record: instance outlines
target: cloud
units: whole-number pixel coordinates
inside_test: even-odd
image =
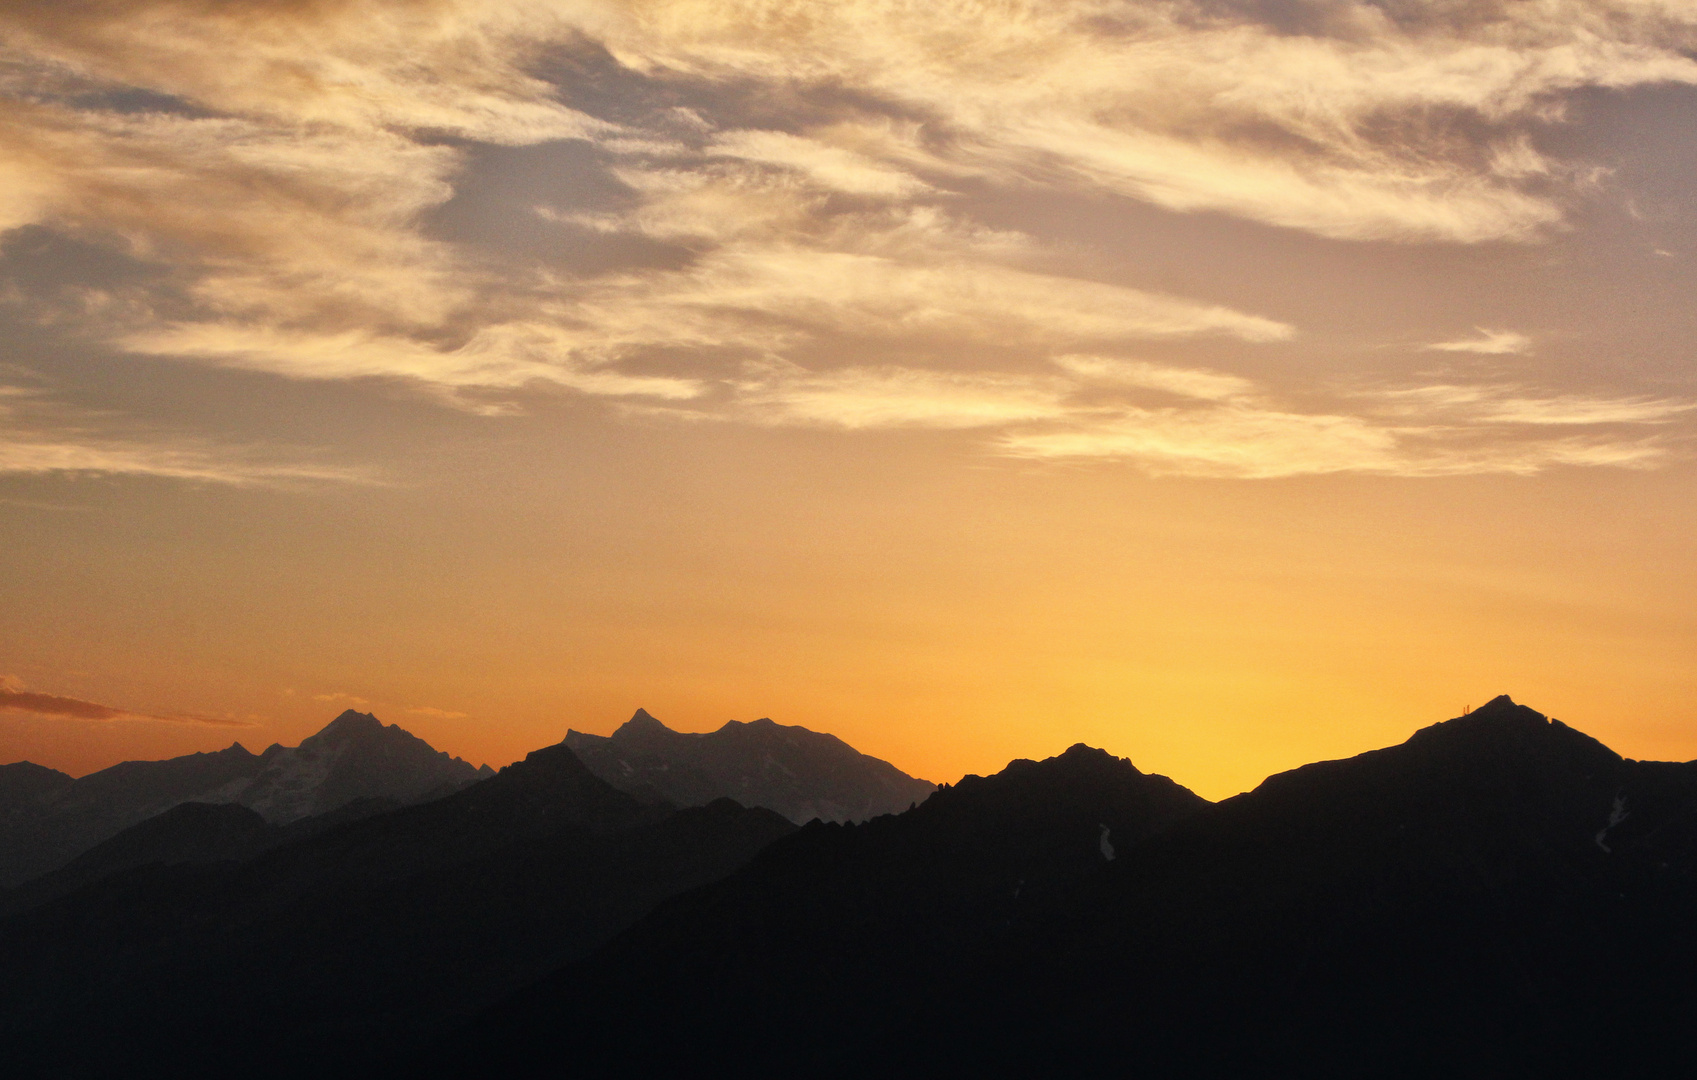
[[[1387,411],[1404,415],[1453,415],[1475,424],[1559,426],[1660,424],[1697,409],[1697,402],[1647,397],[1604,397],[1573,394],[1535,394],[1515,385],[1480,385],[1468,386],[1440,384],[1422,387],[1374,391],[1363,396]]]
[[[282,448],[219,445],[184,436],[145,430],[119,416],[70,407],[52,400],[41,390],[0,385],[0,475],[90,474],[138,476],[242,486],[282,487],[310,483],[377,484],[382,479],[369,468],[315,462],[297,452],[293,457]]]
[[[165,714],[143,712],[109,706],[74,698],[24,690],[20,680],[10,676],[0,677],[0,710],[19,712],[36,716],[100,722],[134,720],[223,727],[252,727],[257,725],[249,721],[192,714],[169,713]]]
[[[786,370],[743,388],[738,403],[758,422],[775,425],[828,426],[859,430],[909,428],[986,430],[993,450],[1008,457],[1046,461],[1118,461],[1150,474],[1250,479],[1345,473],[1423,477],[1487,473],[1531,474],[1555,466],[1646,468],[1666,460],[1670,449],[1645,429],[1697,408],[1697,402],[1536,394],[1515,387],[1439,385],[1346,395],[1321,408],[1297,409],[1247,378],[1222,373],[1097,356],[1067,355],[1055,360],[1071,376],[965,373],[857,368],[822,374]],[[1180,404],[1150,404],[1149,392],[1184,399]],[[1550,436],[1547,428],[1588,428],[1580,433]]]
[[[1054,357],[1054,363],[1087,382],[1150,389],[1201,400],[1224,401],[1252,396],[1256,388],[1251,381],[1238,376],[1204,370],[1105,357],[1073,354]]]
[[[684,73],[709,83],[741,80],[787,88],[845,87],[927,117],[947,138],[956,160],[1007,181],[1113,190],[1179,211],[1214,210],[1339,238],[1469,242],[1530,239],[1562,220],[1563,200],[1547,184],[1563,170],[1537,153],[1524,136],[1559,116],[1559,95],[1580,87],[1697,81],[1697,65],[1686,54],[1693,41],[1693,17],[1684,7],[1626,2],[1383,7],[1363,2],[1280,6],[1300,27],[1265,22],[1267,6],[1250,4],[1105,6],[1091,2],[955,0],[922,9],[875,0],[783,4],[781,18],[772,0],[673,0],[636,5],[588,29],[626,64],[643,71]],[[1490,140],[1483,145],[1457,135],[1457,116],[1479,122]]]
[[[332,692],[313,695],[313,700],[328,703],[339,703],[344,702],[356,706],[368,706],[370,701],[362,697],[342,692]]]
[[[203,449],[159,445],[49,441],[9,441],[0,436],[0,474],[34,474],[71,473],[142,476],[243,486],[280,486],[296,483],[374,483],[374,475],[369,469],[236,460],[224,454]]]
[[[241,0],[213,5],[193,0],[122,0],[114,3],[68,6],[9,4],[0,13],[10,48],[105,86],[140,86],[186,101],[268,120],[358,130],[423,130],[500,143],[523,143],[581,136],[615,127],[560,104],[549,86],[525,70],[540,44],[571,32],[540,4],[428,0],[401,4],[372,0]]]
[[[830,189],[856,195],[892,197],[911,196],[932,190],[929,186],[910,174],[884,166],[865,156],[815,140],[775,131],[737,131],[725,133],[715,138],[707,149],[713,154],[791,168],[807,174],[811,179]]]
[[[437,719],[446,719],[450,720],[468,718],[469,714],[457,711],[445,710],[429,706],[409,707],[406,711],[410,714],[425,716]]]
[[[1111,459],[1132,462],[1154,475],[1214,476],[1259,479],[1322,473],[1398,471],[1397,434],[1356,417],[1306,414],[1244,406],[1225,406],[1192,411],[1128,408],[1093,417],[1059,430],[1011,432],[997,440],[1000,451],[1010,456],[1033,459]]]
[[[740,407],[759,422],[775,425],[828,426],[849,429],[903,428],[961,429],[1005,426],[1014,423],[1065,416],[1064,386],[1016,376],[953,373],[895,368],[870,369],[858,368],[820,374],[797,372],[743,386],[737,400]]]
[[[771,425],[979,430],[999,452],[1025,458],[1130,461],[1151,471],[1256,477],[1318,472],[1528,471],[1557,463],[1640,466],[1667,453],[1650,426],[1684,415],[1685,403],[1640,397],[1433,386],[1350,395],[1315,386],[1268,386],[1230,372],[1241,348],[1300,340],[1281,314],[1162,291],[1148,267],[1101,263],[971,212],[983,191],[1127,198],[1178,213],[1210,212],[1345,241],[1464,244],[1539,241],[1565,226],[1594,169],[1556,156],[1544,136],[1578,90],[1697,82],[1697,16],[1687,5],[1606,0],[1392,6],[1363,2],[1104,5],[1093,0],[947,0],[919,7],[882,0],[430,0],[401,4],[371,0],[120,0],[96,5],[0,7],[0,230],[29,224],[118,250],[150,268],[148,280],[56,311],[37,297],[10,298],[25,316],[127,353],[318,380],[400,379],[491,414],[518,408],[525,393],[561,391],[605,398],[630,411]],[[283,449],[233,447],[0,400],[0,473],[129,473],[238,484],[372,479]],[[489,235],[448,238],[440,217],[481,183],[475,165],[491,147],[558,148],[583,150],[518,208],[526,256]],[[1425,348],[1495,355],[1528,351],[1525,334],[1487,329]],[[1128,356],[1154,340],[1218,349],[1217,359],[1158,364]],[[580,257],[589,240],[624,253],[604,266]]]
[[[600,395],[641,395],[675,399],[693,397],[701,390],[694,380],[628,375],[597,365],[588,354],[624,343],[618,339],[543,323],[517,323],[486,327],[458,347],[444,348],[400,336],[384,336],[356,330],[327,334],[214,322],[175,324],[128,336],[121,344],[136,353],[207,359],[224,365],[272,371],[289,377],[341,379],[363,377],[411,378],[446,387],[510,388],[541,381]]]
[[[1555,466],[1647,468],[1663,461],[1668,449],[1645,437],[1597,435],[1567,438],[1515,440],[1481,439],[1477,430],[1415,426],[1391,426],[1353,415],[1298,412],[1235,405],[1196,411],[1127,409],[1058,430],[1011,431],[995,442],[1001,452],[1016,458],[1057,461],[1111,460],[1125,462],[1153,475],[1256,479],[1347,473],[1415,477],[1479,474],[1533,474]]]
[[[1532,343],[1530,338],[1517,332],[1504,330],[1491,330],[1481,327],[1478,330],[1479,337],[1433,343],[1424,347],[1429,350],[1457,352],[1466,352],[1491,355],[1518,354],[1529,351]]]

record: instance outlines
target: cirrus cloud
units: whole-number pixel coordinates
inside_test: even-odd
[[[255,727],[254,722],[232,718],[180,713],[154,713],[115,707],[71,697],[25,690],[21,681],[12,676],[0,676],[0,709],[48,718],[103,722],[133,720],[222,727]]]
[[[511,411],[538,389],[611,399],[634,411],[752,423],[988,430],[1000,451],[1024,457],[1134,460],[1151,469],[1253,477],[1308,471],[1522,471],[1560,462],[1637,466],[1667,452],[1645,427],[1683,416],[1685,405],[1621,393],[1520,395],[1491,386],[1426,386],[1368,397],[1257,382],[1231,372],[1238,350],[1302,340],[1288,316],[1205,295],[1179,295],[1135,263],[1113,267],[975,211],[975,192],[1134,200],[1173,213],[1214,213],[1347,242],[1530,243],[1556,235],[1599,175],[1592,163],[1558,156],[1544,139],[1579,90],[1697,83],[1697,13],[1684,4],[1609,0],[1388,6],[1350,0],[1244,3],[952,0],[921,7],[889,0],[416,0],[125,1],[0,7],[0,230],[35,224],[148,261],[154,278],[77,322],[80,339],[135,354],[305,378],[406,380],[490,414]],[[0,471],[121,472],[236,482],[330,478],[333,472],[175,441],[96,436],[63,417],[0,442]],[[573,173],[508,209],[540,259],[442,231],[441,216],[478,188],[477,164],[494,148],[582,148]],[[1425,348],[1496,356],[1528,351],[1527,334],[1487,329]],[[1157,365],[1132,355],[1147,341],[1217,343],[1221,356]],[[605,265],[580,257],[592,240],[621,255]],[[43,301],[6,296],[46,325]],[[1527,429],[1592,431],[1536,440]]]

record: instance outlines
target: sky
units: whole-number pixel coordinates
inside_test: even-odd
[[[821,730],[936,782],[1088,741],[1218,799],[1301,763],[1380,747],[1505,692],[1638,758],[1697,759],[1697,3],[1692,0],[384,0],[0,0],[0,754],[81,774],[126,759],[300,741],[346,707],[371,711],[470,761],[501,766],[576,729],[606,734],[641,706],[682,731],[764,717]]]

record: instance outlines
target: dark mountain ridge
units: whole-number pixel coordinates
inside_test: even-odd
[[[445,1075],[476,1062],[533,1076],[567,1047],[586,1075],[778,1075],[792,1069],[840,1070],[860,1056],[862,1039],[898,1029],[926,1011],[940,991],[990,975],[977,955],[1016,932],[1046,933],[1078,889],[1092,887],[1118,850],[1203,810],[1208,802],[1165,777],[1148,775],[1100,750],[1078,745],[1045,762],[1018,760],[993,777],[968,776],[909,812],[856,825],[813,822],[727,880],[672,901],[590,960],[560,972],[488,1018],[435,1075]],[[649,1017],[666,1016],[666,1038],[631,1041]]]
[[[1400,746],[1276,775],[1252,792],[1210,806],[1085,748],[942,790],[915,812],[854,827],[814,825],[777,844],[730,878],[673,900],[601,950],[490,1013],[417,1073],[442,1076],[470,1062],[518,1076],[541,1075],[565,1053],[585,1075],[1120,1075],[1132,1064],[1151,1075],[1460,1076],[1660,1075],[1697,1065],[1697,1040],[1688,1021],[1697,993],[1697,764],[1627,762],[1591,738],[1502,697],[1470,715],[1425,729]],[[637,1037],[653,1017],[664,1016],[666,1037]]]
[[[726,797],[777,811],[799,825],[816,818],[828,821],[864,820],[888,813],[899,813],[928,798],[936,785],[907,775],[889,763],[861,753],[834,736],[761,719],[748,723],[730,721],[712,733],[681,733],[670,729],[640,708],[633,717],[609,736],[598,736],[571,730],[564,741],[594,773],[611,785],[641,798],[685,806],[701,805]]]

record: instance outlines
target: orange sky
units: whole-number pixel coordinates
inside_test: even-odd
[[[1504,691],[1637,757],[1697,758],[1693,435],[1697,193],[1697,19],[1629,0],[1525,5],[947,3],[923,10],[877,2],[577,4],[540,0],[195,5],[136,0],[62,18],[47,8],[7,9],[0,24],[0,674],[9,689],[106,705],[102,718],[0,706],[0,754],[81,773],[126,759],[301,739],[353,704],[472,761],[503,764],[576,728],[606,733],[640,705],[685,731],[763,716],[830,732],[919,776],[945,781],[1086,740],[1219,798],[1300,762],[1379,747]]]

